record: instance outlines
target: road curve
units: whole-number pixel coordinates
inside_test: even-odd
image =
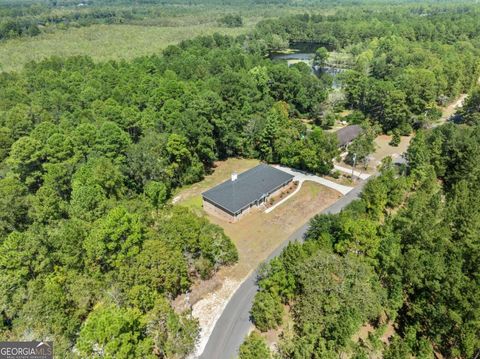
[[[257,290],[256,280],[258,272],[254,272],[247,278],[237,290],[228,303],[219,319],[217,321],[203,352],[199,358],[202,359],[233,359],[237,357],[238,349],[251,328],[252,324],[249,317],[249,313]],[[338,213],[350,203],[354,200],[358,198],[367,180],[363,180],[352,190],[329,207],[320,213]],[[297,230],[268,257],[266,261],[268,261],[280,254],[283,249],[289,242],[297,240],[303,240],[303,236],[308,228],[309,224],[308,222]]]

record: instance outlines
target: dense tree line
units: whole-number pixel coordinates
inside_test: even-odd
[[[466,123],[471,125],[480,123],[480,86],[475,86],[471,91],[464,104],[457,115],[457,116],[461,122]]]
[[[143,24],[154,25],[175,24],[175,18],[201,11],[210,11],[212,17],[217,17],[218,12],[213,1],[207,1],[202,4],[185,3],[176,5],[171,2],[166,3],[160,0],[150,1],[136,1],[134,5],[129,1],[108,1],[104,0],[88,1],[67,1],[55,0],[42,2],[34,1],[30,2],[13,0],[0,4],[0,41],[15,38],[38,35],[42,33],[74,27],[83,27],[98,24]],[[225,11],[227,15],[221,16],[218,20],[219,26],[232,27],[242,27],[243,19],[239,14],[231,14],[245,8],[244,4],[236,4]],[[212,18],[200,21],[208,21],[212,22]]]
[[[316,14],[315,12],[274,19],[263,20],[258,24],[255,35],[267,42],[275,35],[287,41],[294,42],[306,41],[320,44],[330,50],[338,50],[367,43],[376,38],[398,36],[408,41],[419,42],[435,42],[452,44],[459,41],[478,40],[478,24],[476,20],[479,11],[478,6],[454,2],[450,5],[436,5],[428,4],[416,6],[412,4],[388,7],[383,6],[371,7],[367,2],[365,6],[339,8],[333,14],[325,15]]]
[[[219,24],[229,27],[242,27],[243,25],[243,20],[241,16],[237,14],[236,15],[232,14],[229,14],[219,19]]]
[[[408,173],[400,172],[386,161],[380,176],[369,181],[359,199],[338,215],[318,215],[312,221],[303,243],[290,244],[279,257],[270,262],[264,269],[259,278],[260,291],[257,295],[251,313],[258,329],[262,331],[280,326],[285,310],[290,311],[295,324],[293,330],[285,332],[279,346],[279,356],[283,358],[304,358],[309,357],[336,358],[342,352],[358,359],[381,353],[384,358],[433,358],[435,352],[447,357],[472,358],[480,351],[480,328],[478,318],[480,303],[478,262],[480,254],[478,231],[480,224],[478,195],[480,148],[479,143],[480,127],[458,127],[450,123],[433,130],[418,132],[407,153]],[[355,335],[368,322],[375,328],[365,340],[354,340]],[[386,345],[380,341],[388,322],[396,329]]]
[[[85,26],[96,24],[116,24],[129,22],[135,19],[143,19],[149,13],[141,10],[125,9],[114,7],[109,8],[103,7],[97,7],[85,9],[80,7],[67,9],[61,9],[55,12],[55,8],[51,8],[36,4],[29,6],[24,6],[11,8],[6,6],[0,7],[0,40],[29,36],[36,36],[46,29],[54,27],[61,28]]]
[[[27,142],[42,141],[55,132],[60,139],[74,131],[84,137],[81,143],[73,143],[70,149],[80,158],[90,151],[103,155],[118,164],[129,162],[125,172],[135,189],[142,191],[146,181],[163,179],[171,186],[188,183],[198,180],[215,159],[230,156],[256,156],[270,160],[266,147],[277,140],[278,144],[272,156],[279,161],[289,153],[281,150],[292,143],[300,145],[309,135],[300,121],[290,119],[291,115],[302,114],[313,117],[327,92],[325,86],[301,66],[289,68],[282,64],[273,64],[259,56],[246,54],[234,40],[228,37],[217,36],[203,38],[166,49],[163,56],[139,59],[132,63],[114,63],[94,64],[87,57],[65,60],[55,59],[31,66],[21,75],[3,75],[2,88],[4,92],[3,100],[2,142],[3,160],[10,151],[11,143],[30,133],[37,124],[44,121]],[[158,168],[140,169],[145,160],[159,152],[166,163],[158,162]],[[284,136],[283,131],[289,131],[289,136]],[[174,132],[177,136],[166,136]],[[173,177],[170,172],[177,169]]]

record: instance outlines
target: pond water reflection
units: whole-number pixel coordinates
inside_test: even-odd
[[[269,54],[269,58],[274,61],[286,61],[289,66],[293,65],[300,62],[307,64],[318,77],[325,75],[332,77],[332,88],[337,89],[341,88],[341,84],[338,75],[346,70],[345,69],[332,66],[321,67],[313,64],[316,49],[320,47],[321,45],[313,43],[292,43],[287,52],[272,52]]]

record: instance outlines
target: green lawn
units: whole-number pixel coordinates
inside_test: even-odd
[[[212,34],[216,32],[231,35],[238,35],[250,30],[253,26],[253,22],[248,22],[243,28],[231,28],[219,27],[215,23],[205,24],[195,24],[177,27],[133,25],[95,25],[87,27],[73,28],[42,34],[36,37],[15,39],[0,43],[0,71],[16,71],[21,69],[24,64],[32,60],[37,61],[54,55],[59,56],[89,55],[96,61],[101,61],[115,59],[130,59],[135,57],[157,53],[169,45],[200,35]]]
[[[202,209],[202,196],[199,194],[188,198],[180,203],[182,204],[180,205],[188,207],[193,210],[196,211],[201,211]]]

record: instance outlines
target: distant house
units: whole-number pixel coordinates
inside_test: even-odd
[[[234,173],[230,179],[203,193],[202,193],[204,209],[208,212],[231,222],[235,222],[252,209],[260,206],[265,203],[268,199],[277,194],[288,185],[292,182],[294,176],[266,164],[261,164],[238,175]]]
[[[344,148],[346,147],[363,132],[363,130],[361,126],[357,125],[351,125],[340,129],[336,133],[338,141],[339,147]]]

